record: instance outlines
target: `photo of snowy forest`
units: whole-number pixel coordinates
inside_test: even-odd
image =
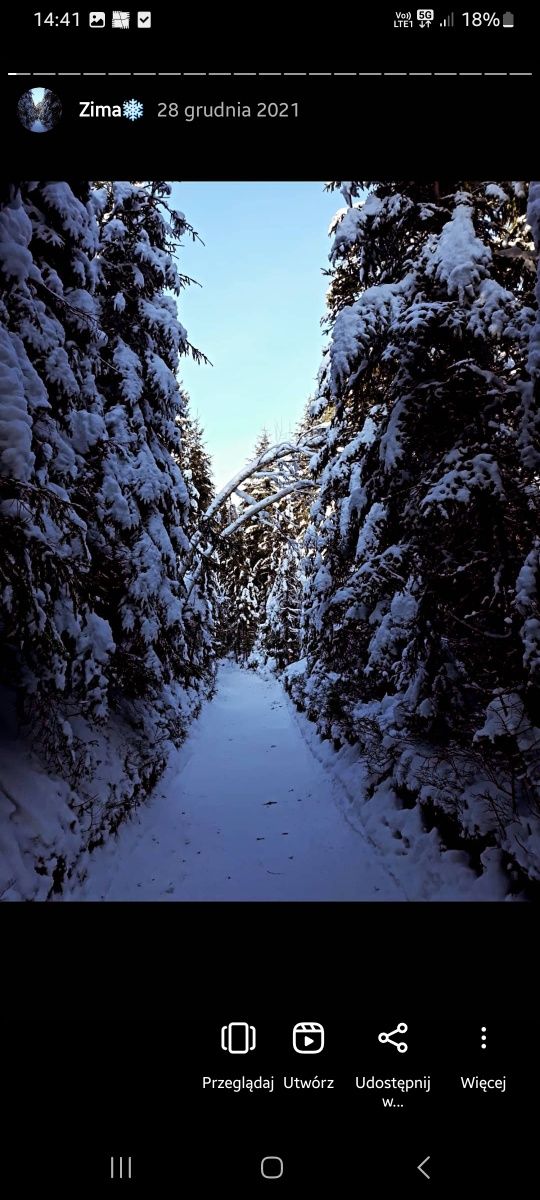
[[[212,381],[213,337],[182,323],[205,233],[176,183],[57,181],[4,185],[0,213],[0,898],[4,900],[535,901],[540,884],[540,281],[540,182],[369,181],[300,185],[333,209],[325,260],[302,241],[302,211],[288,251],[293,282],[296,253],[306,255],[323,288],[319,316],[307,322],[322,346],[319,376],[307,372],[286,427],[275,429],[269,408],[247,453],[232,423],[258,419],[257,396],[241,379],[251,337],[237,334],[237,416],[218,394],[215,405],[231,426],[227,461],[218,474],[197,373]],[[238,265],[259,274],[270,226],[260,219],[236,250]],[[268,314],[300,340],[305,336],[283,286],[268,298]],[[204,200],[218,221],[224,205],[206,182]]]

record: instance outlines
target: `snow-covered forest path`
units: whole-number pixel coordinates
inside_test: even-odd
[[[105,848],[96,850],[89,858],[89,875],[78,898],[101,900],[349,900],[406,899],[403,890],[386,869],[381,855],[346,817],[348,802],[338,780],[311,754],[279,683],[228,663],[220,669],[216,698],[205,706],[185,745],[179,750],[152,798]]]

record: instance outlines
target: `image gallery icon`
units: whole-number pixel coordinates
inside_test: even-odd
[[[293,1031],[293,1047],[296,1052],[302,1054],[314,1054],[319,1053],[324,1049],[325,1037],[324,1028],[322,1024],[315,1022],[302,1022],[295,1025]]]
[[[106,16],[105,12],[93,11],[89,13],[89,24],[90,28],[99,28],[101,29],[105,28],[106,22]]]

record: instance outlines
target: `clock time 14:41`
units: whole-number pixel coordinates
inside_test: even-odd
[[[50,26],[55,27],[60,26],[79,25],[79,12],[66,12],[62,14],[55,14],[53,11],[45,14],[36,11],[33,15],[36,20],[39,27],[44,26]]]

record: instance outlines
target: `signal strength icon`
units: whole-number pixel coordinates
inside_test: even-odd
[[[454,27],[454,12],[448,14],[448,16],[440,22],[440,27]]]

